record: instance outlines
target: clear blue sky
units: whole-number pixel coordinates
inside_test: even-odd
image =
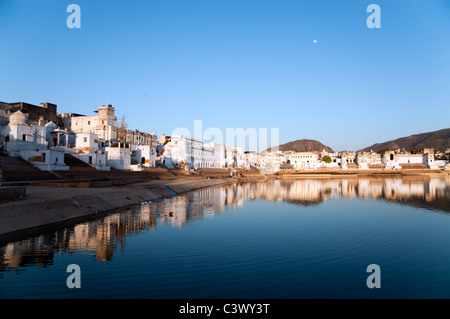
[[[356,150],[375,143],[413,134],[450,127],[450,0],[440,0],[303,1],[189,0],[102,1],[97,0],[0,0],[0,101],[9,102],[23,101],[30,103],[51,102],[58,105],[58,112],[71,112],[89,115],[100,106],[108,102],[114,106],[118,116],[126,115],[130,128],[170,135],[176,127],[185,127],[193,131],[194,120],[203,119],[203,127],[234,128],[280,128],[280,143],[303,138],[316,139],[336,150]],[[66,26],[67,6],[73,2],[81,7],[81,29],[70,29]],[[368,29],[366,6],[376,2],[381,8],[381,29]]]

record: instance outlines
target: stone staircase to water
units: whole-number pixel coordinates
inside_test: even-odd
[[[0,166],[2,167],[2,171],[3,177],[5,181],[16,181],[39,180],[54,180],[59,179],[55,175],[48,171],[43,171],[35,167],[27,161],[19,157],[11,157],[4,153],[5,152],[0,152]]]
[[[408,163],[410,164],[400,164],[403,170],[404,169],[429,169],[429,168],[426,164],[420,163],[412,163],[414,164]]]
[[[350,169],[357,169],[358,167],[356,163],[347,163],[347,168]]]
[[[88,171],[92,172],[93,171],[97,171],[97,169],[93,167],[79,159],[71,155],[66,153],[65,155],[64,153],[64,161],[67,166],[69,166],[71,171]]]

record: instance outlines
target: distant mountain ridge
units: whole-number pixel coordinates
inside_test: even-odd
[[[381,143],[377,143],[363,149],[361,151],[368,151],[372,150],[377,152],[387,147],[391,150],[401,149],[405,148],[408,152],[413,148],[420,150],[424,148],[433,148],[438,149],[443,147],[447,149],[450,148],[450,128],[429,132],[412,135]]]
[[[278,150],[284,152],[289,151],[300,152],[317,151],[321,152],[320,151],[324,150],[330,153],[334,153],[333,149],[327,146],[316,140],[302,139],[300,140],[292,141],[278,146]],[[270,151],[277,148],[270,148],[265,151]]]

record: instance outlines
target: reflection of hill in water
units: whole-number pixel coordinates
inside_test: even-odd
[[[314,206],[318,205],[324,201],[322,200],[312,201],[300,200],[296,200],[288,199],[284,201],[287,203],[297,205],[306,206],[304,207]]]
[[[450,213],[450,202],[448,197],[437,197],[432,201],[426,201],[423,197],[413,196],[409,198],[393,199],[384,199],[390,202],[393,202],[424,209],[427,209],[441,212]]]
[[[364,198],[383,199],[413,206],[450,212],[449,203],[449,192],[450,178],[432,178],[424,176],[425,177],[385,178],[363,178],[341,179],[316,179],[288,180],[271,180],[263,182],[257,182],[234,186],[228,186],[233,192],[246,200],[264,199],[270,201],[282,201],[301,206],[308,206],[317,205],[327,200],[335,198]]]
[[[431,209],[443,212],[450,212],[450,176],[445,178],[418,177],[414,178],[367,178],[333,179],[271,180],[263,182],[246,183],[206,189],[150,204],[143,205],[136,209],[112,214],[102,218],[34,237],[10,243],[0,248],[0,276],[4,270],[13,271],[19,267],[30,265],[46,266],[52,264],[54,253],[91,252],[95,259],[103,262],[111,260],[117,248],[124,246],[129,235],[148,230],[156,230],[158,224],[179,227],[184,227],[201,220],[206,217],[224,213],[227,207],[235,207],[244,206],[245,201],[263,199],[269,201],[281,201],[300,206],[314,206],[330,199],[347,198],[368,198],[381,199],[421,208]]]
[[[304,206],[308,206],[317,205],[329,199],[338,198],[365,198],[382,199],[388,201],[395,202],[416,207],[450,212],[450,204],[449,200],[450,190],[450,178],[432,178],[425,176],[424,177],[388,178],[370,178],[336,179],[298,180],[274,180],[262,183],[256,183],[252,190],[252,198],[262,198],[275,201],[280,200],[293,204]],[[249,191],[243,190],[244,194]]]

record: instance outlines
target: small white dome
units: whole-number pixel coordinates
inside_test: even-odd
[[[57,128],[57,125],[53,122],[52,121],[48,122],[45,126],[46,128],[55,129]]]
[[[13,125],[16,124],[23,125],[27,125],[28,123],[28,117],[23,113],[19,110],[10,115],[9,119],[9,123]]]

